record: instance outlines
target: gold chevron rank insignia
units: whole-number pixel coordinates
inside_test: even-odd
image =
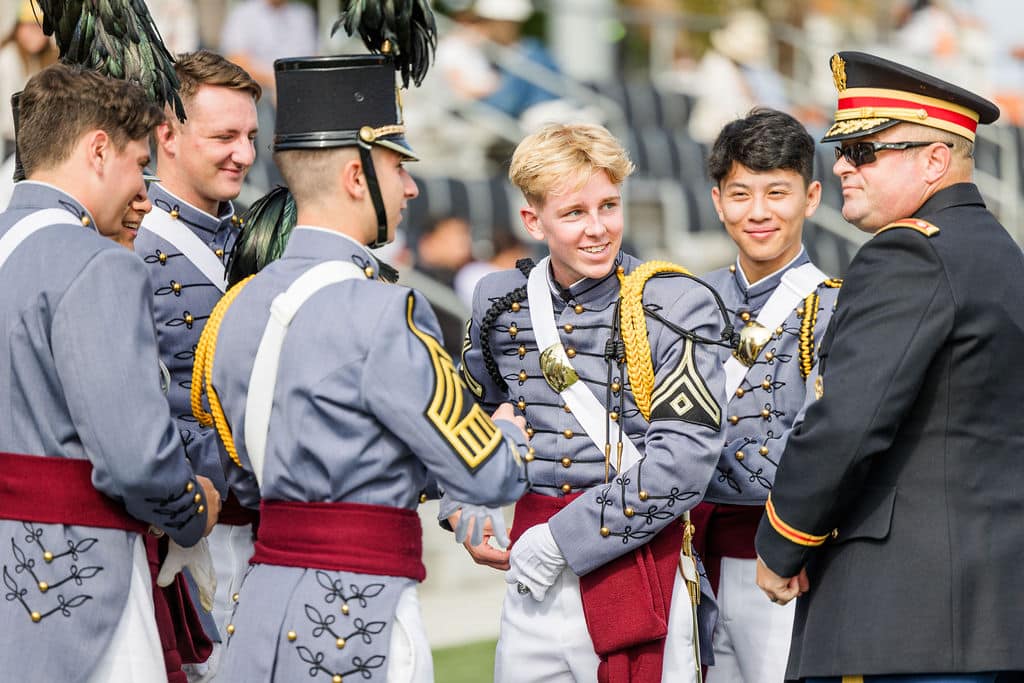
[[[679,363],[673,372],[663,380],[653,393],[650,421],[662,419],[677,419],[706,426],[716,431],[720,431],[721,419],[721,408],[698,371],[693,356],[694,344],[692,340],[686,339],[683,353]]]
[[[410,294],[407,300],[407,323],[410,330],[424,345],[429,353],[435,376],[435,389],[424,414],[469,470],[474,471],[493,454],[503,438],[502,433],[474,400],[471,392],[459,375],[450,356],[433,336],[417,328],[413,320],[415,301],[414,295]]]

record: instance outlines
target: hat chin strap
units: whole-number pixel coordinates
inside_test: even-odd
[[[388,243],[387,229],[387,217],[371,155],[372,145],[360,140],[359,145],[360,155],[363,168],[377,220],[377,232],[375,240],[368,245],[371,248],[378,248]]]

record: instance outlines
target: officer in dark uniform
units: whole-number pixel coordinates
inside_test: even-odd
[[[1012,409],[1024,391],[1024,364],[1007,361],[1007,353],[1024,346],[1024,254],[990,212],[972,181],[975,128],[998,118],[998,107],[979,96],[931,76],[867,54],[842,51],[830,61],[839,95],[835,122],[822,141],[838,143],[834,173],[842,179],[845,219],[874,236],[861,248],[849,268],[834,316],[819,348],[818,400],[807,409],[805,422],[790,438],[757,534],[758,583],[772,601],[783,603],[799,595],[787,678],[811,681],[888,681],[893,674],[909,675],[899,681],[1019,681],[1024,659],[1019,632],[1024,622],[1024,569],[1019,556],[1024,543],[1024,471],[1017,462],[1024,446],[1024,431]]]

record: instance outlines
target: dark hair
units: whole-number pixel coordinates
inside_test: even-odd
[[[25,172],[28,176],[39,169],[52,167],[68,159],[76,142],[88,130],[101,129],[108,133],[116,149],[123,149],[128,142],[145,139],[154,127],[164,120],[163,109],[150,101],[141,86],[121,80],[116,80],[80,66],[57,63],[37,73],[28,81],[20,100],[18,146]]]
[[[738,163],[756,172],[785,169],[799,173],[808,185],[812,182],[815,144],[813,139],[801,123],[787,113],[765,108],[755,108],[744,118],[733,121],[724,126],[712,146],[707,163],[708,175],[718,185],[731,172],[734,163]]]

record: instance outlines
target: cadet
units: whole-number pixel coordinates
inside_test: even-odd
[[[843,181],[843,217],[873,237],[858,251],[845,277],[839,306],[819,347],[817,399],[789,440],[757,534],[758,582],[770,599],[785,602],[799,594],[787,678],[807,680],[873,679],[879,675],[908,674],[907,681],[976,681],[1021,680],[998,672],[1024,670],[1019,634],[1024,622],[1020,556],[1024,533],[1020,491],[1024,489],[1024,472],[1019,464],[1024,435],[1014,409],[1024,385],[1024,365],[1006,361],[1008,350],[1024,348],[1024,254],[986,208],[972,177],[976,125],[994,121],[1000,112],[990,101],[937,78],[867,54],[842,51],[831,62],[839,97],[835,123],[822,140],[838,143],[833,171]]]
[[[690,526],[679,519],[703,497],[722,448],[723,370],[714,344],[732,336],[723,326],[725,314],[709,287],[690,279],[682,268],[661,262],[644,263],[620,250],[624,225],[621,185],[634,168],[620,144],[602,126],[551,125],[521,141],[513,157],[509,176],[527,200],[520,213],[529,235],[547,245],[551,255],[536,265],[520,261],[521,268],[487,275],[476,288],[463,361],[463,375],[486,409],[510,399],[526,419],[531,440],[531,491],[516,505],[511,554],[483,545],[469,549],[478,562],[509,569],[495,668],[496,681],[597,680],[599,668],[613,680],[695,681],[701,667],[693,647],[698,589],[697,569],[689,549]],[[712,614],[702,614],[702,624],[713,629]],[[449,512],[457,500],[450,495],[442,511]],[[653,599],[641,587],[653,586]]]
[[[165,680],[166,676],[153,611],[151,581],[142,536],[150,528],[186,546],[194,545],[214,523],[221,502],[213,484],[190,467],[156,379],[157,348],[145,269],[136,257],[113,242],[130,199],[145,192],[142,170],[149,161],[147,137],[164,116],[139,87],[59,63],[33,76],[21,97],[19,144],[27,180],[16,184],[9,208],[0,218],[0,322],[4,348],[0,356],[0,452],[0,542],[4,588],[1,617],[7,626],[0,650],[0,664],[8,680],[117,681]]]
[[[494,506],[514,501],[526,488],[526,437],[507,405],[491,420],[475,402],[439,341],[439,326],[425,298],[412,290],[380,281],[380,267],[367,247],[390,241],[408,203],[418,192],[403,163],[415,158],[405,139],[396,99],[394,68],[388,57],[369,55],[278,60],[275,64],[279,107],[275,135],[275,159],[295,198],[297,221],[281,257],[230,291],[214,311],[200,345],[194,384],[206,382],[214,418],[235,463],[230,477],[243,504],[262,506],[253,566],[239,591],[221,675],[227,680],[294,681],[323,674],[327,680],[432,681],[431,655],[419,617],[416,582],[423,579],[420,520],[415,510],[429,477],[471,502]]]
[[[720,293],[741,336],[740,348],[734,353],[721,349],[726,372],[726,440],[715,475],[702,502],[694,514],[700,551],[722,612],[714,638],[715,662],[706,679],[712,682],[780,683],[784,678],[794,607],[777,607],[767,603],[756,585],[754,537],[786,440],[806,399],[813,400],[815,348],[834,310],[839,281],[828,279],[809,259],[801,241],[804,220],[813,214],[822,195],[820,183],[812,179],[815,142],[801,124],[786,113],[761,108],[725,126],[713,144],[708,163],[715,209],[738,249],[737,263],[706,275],[706,281]]]
[[[135,242],[136,252],[148,266],[161,360],[172,374],[168,398],[185,446],[195,467],[216,481],[224,494],[227,490],[215,432],[197,424],[190,406],[190,385],[195,349],[209,313],[226,289],[224,263],[241,225],[231,201],[238,196],[247,173],[255,158],[254,140],[257,130],[256,104],[262,89],[242,68],[212,52],[203,50],[180,55],[173,67],[180,83],[179,93],[188,118],[183,123],[171,115],[155,130],[156,170],[160,180],[148,189],[154,209],[144,219]],[[237,590],[252,552],[252,523],[256,513],[243,510],[230,498],[219,524],[210,535],[210,546],[217,573],[217,589],[214,601],[213,622],[205,624],[211,638],[221,637],[231,612],[230,596]],[[203,668],[216,668],[219,653],[215,653]]]

